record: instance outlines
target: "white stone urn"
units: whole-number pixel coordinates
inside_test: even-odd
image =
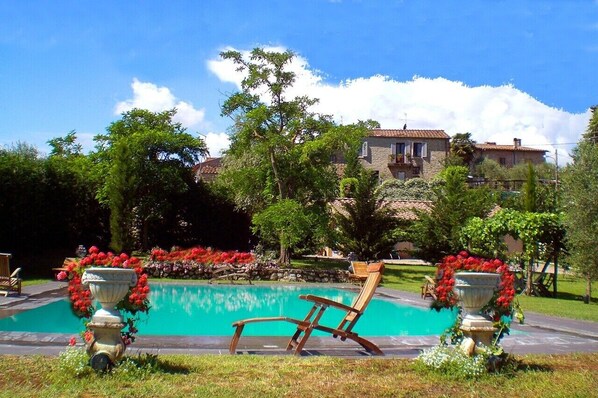
[[[492,320],[485,315],[480,313],[480,310],[490,301],[498,287],[500,280],[500,274],[495,273],[477,272],[459,272],[455,274],[455,281],[454,290],[459,299],[460,304],[463,310],[463,317],[461,328],[465,335],[473,339],[476,345],[483,344],[487,346],[491,345],[492,336],[495,330]]]
[[[90,267],[83,273],[82,283],[89,286],[92,296],[101,304],[102,308],[97,310],[93,316],[88,326],[94,332],[94,339],[88,343],[87,350],[91,357],[91,365],[97,370],[104,370],[121,358],[125,350],[125,346],[121,338],[121,331],[124,326],[122,317],[115,307],[125,296],[131,287],[137,284],[137,275],[133,269],[100,267]]]

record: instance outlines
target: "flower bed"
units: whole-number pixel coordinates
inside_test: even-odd
[[[271,262],[258,262],[253,254],[249,253],[231,251],[225,252],[198,247],[184,250],[178,248],[168,252],[159,248],[152,250],[149,261],[145,264],[145,272],[148,276],[156,278],[189,279],[203,279],[207,280],[230,273],[246,273],[251,280],[287,281],[298,282],[340,283],[348,281],[348,272],[343,270],[317,270],[295,269],[284,269]]]

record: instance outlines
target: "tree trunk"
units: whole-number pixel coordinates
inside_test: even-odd
[[[591,300],[591,286],[592,280],[588,274],[586,277],[586,293],[583,300],[585,304],[589,304]]]
[[[526,271],[527,276],[525,294],[529,296],[533,295],[533,270],[534,260],[533,258],[529,260],[527,267],[527,273]]]
[[[282,245],[281,244],[280,251],[280,256],[278,260],[278,263],[282,265],[289,265],[290,263],[290,252],[287,248]]]

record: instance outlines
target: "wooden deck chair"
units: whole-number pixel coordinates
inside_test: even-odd
[[[430,297],[436,299],[436,284],[435,280],[431,278],[432,277],[426,275],[424,283],[421,287],[421,296],[424,300],[428,297]]]
[[[10,261],[11,254],[5,253],[0,253],[0,294],[4,294],[6,297],[11,291],[15,291],[19,296],[21,293],[21,280],[19,274],[22,268],[18,268],[11,273],[10,270]]]
[[[310,295],[300,295],[299,298],[313,303],[312,307],[303,320],[286,317],[275,317],[253,318],[238,321],[232,324],[236,329],[230,343],[229,350],[231,354],[236,353],[236,348],[245,325],[249,323],[273,321],[286,321],[297,325],[297,330],[290,339],[286,348],[288,350],[294,349],[295,355],[300,355],[303,348],[314,329],[330,333],[334,338],[339,337],[343,341],[350,339],[361,345],[367,352],[376,355],[384,355],[377,345],[353,332],[353,328],[367,307],[381,279],[384,268],[384,263],[369,264],[369,274],[358,295],[350,306],[321,297]],[[327,307],[333,307],[342,311],[346,311],[346,314],[337,327],[333,328],[318,324]]]
[[[242,280],[246,280],[251,286],[252,282],[250,273],[246,269],[228,264],[214,268],[212,272],[212,277],[208,280],[208,284],[212,284],[215,280],[216,281],[226,280],[233,284],[237,281]]]
[[[367,280],[369,274],[368,271],[368,267],[366,262],[352,261],[351,264],[352,271],[349,275],[349,282],[357,282],[361,284]]]

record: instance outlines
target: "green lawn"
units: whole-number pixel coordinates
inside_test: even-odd
[[[138,372],[119,372],[107,375],[88,374],[78,378],[61,371],[58,358],[35,356],[0,356],[0,397],[194,397],[376,397],[493,397],[500,396],[529,398],[548,397],[592,397],[598,390],[598,354],[570,354],[555,356],[527,356],[518,358],[521,362],[519,368],[511,375],[489,375],[470,380],[457,380],[416,369],[412,360],[391,358],[368,358],[352,359],[329,357],[257,356],[248,355],[220,356],[160,355],[153,371],[142,374]]]

